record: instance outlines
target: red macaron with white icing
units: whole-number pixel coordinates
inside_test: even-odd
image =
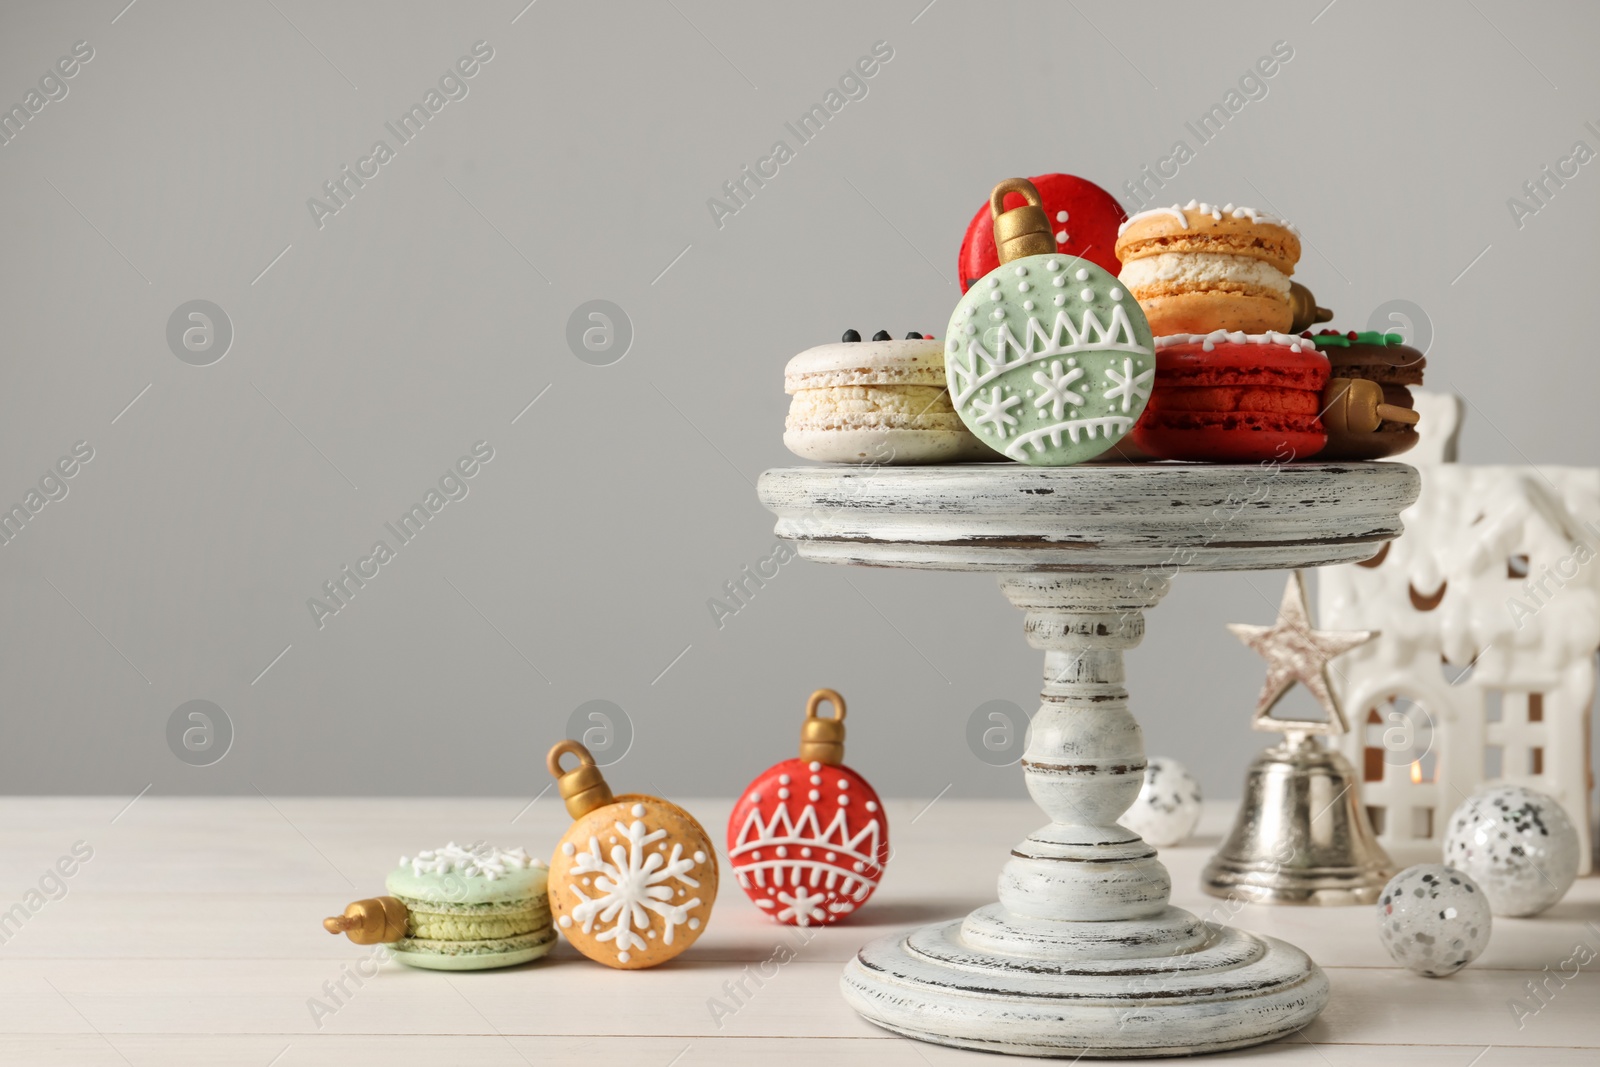
[[[1156,337],[1156,383],[1143,416],[1130,433],[1136,446],[1161,459],[1219,462],[1291,461],[1310,457],[1327,445],[1327,434],[1320,417],[1323,388],[1329,379],[1329,362],[1309,339],[1275,332],[1249,334],[1219,330],[1209,334],[1178,334]]]

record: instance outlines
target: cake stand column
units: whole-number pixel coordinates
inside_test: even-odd
[[[1165,579],[1132,568],[1122,572],[1028,572],[1001,576],[1002,590],[1024,613],[1027,641],[1046,655],[1041,707],[1031,722],[1022,768],[1030,795],[1052,820],[1014,847],[999,879],[998,901],[959,920],[873,941],[848,965],[841,983],[846,1000],[868,1020],[901,1034],[940,1044],[1025,1055],[1120,1057],[1191,1054],[1252,1045],[1298,1030],[1313,1020],[1328,999],[1327,979],[1302,951],[1282,942],[1207,923],[1169,904],[1171,881],[1154,848],[1117,822],[1141,789],[1145,764],[1141,730],[1129,709],[1122,653],[1143,639],[1145,610],[1154,606],[1169,587]]]
[[[1026,574],[1002,578],[1001,587],[1011,602],[1025,612],[1025,634],[1031,646],[1046,651],[1041,706],[1032,720],[1022,767],[1029,794],[1053,821],[1016,847],[999,880],[999,903],[1010,915],[1032,919],[1093,921],[1134,919],[1159,914],[1170,896],[1170,878],[1151,847],[1116,823],[1141,789],[1145,765],[1142,731],[1129,710],[1122,651],[1138,645],[1144,634],[1143,610],[1157,602],[1168,588],[1163,578],[1114,574]]]

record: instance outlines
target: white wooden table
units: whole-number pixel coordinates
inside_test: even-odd
[[[67,893],[23,919],[0,919],[0,1064],[111,1067],[383,1065],[423,1067],[585,1063],[654,1067],[797,1062],[823,1056],[830,1067],[1017,1062],[898,1038],[861,1020],[839,995],[839,971],[863,942],[899,928],[959,916],[990,900],[1007,845],[1037,827],[1042,815],[1030,801],[888,801],[895,856],[873,902],[849,925],[804,933],[770,923],[726,878],[709,931],[685,957],[656,970],[623,974],[590,963],[562,944],[547,960],[510,970],[448,975],[387,964],[358,987],[348,976],[370,951],[324,933],[319,921],[356,897],[376,893],[399,854],[446,841],[484,839],[546,853],[568,823],[549,794],[524,812],[529,798],[422,800],[267,798],[144,798],[0,799],[0,912],[49,898],[25,896],[78,840],[94,853],[65,883]],[[1451,979],[1425,979],[1394,968],[1380,946],[1369,908],[1273,908],[1220,901],[1200,893],[1198,873],[1231,818],[1228,804],[1211,805],[1194,842],[1160,854],[1172,874],[1174,904],[1250,931],[1283,938],[1308,950],[1332,980],[1331,1004],[1300,1038],[1206,1058],[1207,1063],[1334,1065],[1592,1065],[1600,1061],[1600,957],[1580,969],[1519,1029],[1507,1002],[1530,997],[1523,984],[1559,970],[1580,942],[1600,950],[1600,878],[1582,879],[1563,902],[1537,919],[1497,920],[1491,946],[1481,959]],[[731,801],[684,802],[719,839]],[[748,977],[781,946],[794,955],[758,988]],[[323,986],[343,979],[350,994],[334,1005]],[[317,1020],[308,1002],[319,996],[335,1011]],[[734,1010],[713,1022],[713,997]],[[750,995],[734,999],[727,990],[742,979]]]

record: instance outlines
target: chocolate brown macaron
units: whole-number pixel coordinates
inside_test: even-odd
[[[1402,335],[1391,333],[1324,330],[1314,335],[1306,334],[1331,364],[1331,375],[1324,393],[1324,422],[1329,434],[1328,445],[1315,457],[1320,460],[1373,460],[1398,455],[1414,447],[1419,439],[1416,429],[1417,418],[1410,387],[1422,385],[1426,360],[1422,352],[1403,343]]]

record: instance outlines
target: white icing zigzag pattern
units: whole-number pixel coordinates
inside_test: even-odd
[[[850,833],[845,807],[837,808],[825,831],[820,827],[816,805],[809,802],[793,820],[786,805],[780,805],[769,820],[763,821],[759,806],[751,807],[729,856],[742,886],[770,887],[769,898],[755,898],[756,905],[775,914],[777,920],[804,926],[827,920],[829,911],[835,915],[852,911],[876,889],[881,838],[881,820],[874,814],[855,834]]]
[[[980,389],[1013,367],[1083,351],[1117,351],[1146,356],[1150,350],[1138,343],[1123,306],[1118,304],[1112,307],[1110,323],[1102,323],[1093,307],[1085,309],[1075,325],[1066,310],[1059,311],[1049,332],[1037,316],[1029,315],[1025,339],[1018,341],[1008,324],[1000,325],[996,352],[991,353],[977,336],[972,337],[967,346],[965,363],[958,355],[947,360],[953,402],[959,409]],[[1036,341],[1042,346],[1037,350],[1033,349]]]
[[[1068,420],[1033,430],[1016,438],[1005,447],[1004,454],[1020,461],[1024,459],[1026,448],[1031,446],[1036,453],[1045,451],[1044,442],[1048,439],[1053,447],[1060,448],[1063,432],[1074,443],[1078,442],[1081,434],[1092,440],[1097,434],[1109,440],[1119,437],[1130,429],[1134,422],[1133,418],[1119,415],[1111,415],[1098,418]]]

